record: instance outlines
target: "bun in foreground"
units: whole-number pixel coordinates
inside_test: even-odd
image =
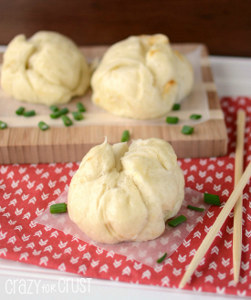
[[[111,145],[106,142],[93,148],[86,154],[71,181],[68,196],[68,212],[71,220],[77,224],[82,231],[92,239],[99,242],[112,244],[124,241],[145,241],[155,239],[165,231],[165,221],[178,213],[184,197],[184,177],[182,171],[177,163],[177,158],[170,144],[160,139],[152,138],[145,140],[135,140],[129,147],[126,142]]]

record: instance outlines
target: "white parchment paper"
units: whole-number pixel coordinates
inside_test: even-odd
[[[57,199],[56,201],[51,202],[46,210],[39,216],[35,220],[37,223],[51,227],[54,229],[62,231],[66,234],[73,236],[78,239],[94,245],[105,250],[124,255],[130,259],[134,259],[149,266],[154,267],[158,265],[156,261],[159,258],[165,253],[167,253],[167,257],[171,255],[183,242],[187,236],[193,229],[197,223],[203,221],[203,217],[209,206],[210,205],[205,204],[203,198],[203,194],[186,187],[185,192],[185,198],[181,208],[177,215],[177,216],[182,214],[187,217],[187,221],[174,228],[167,225],[163,234],[158,238],[154,240],[145,242],[124,242],[112,245],[98,243],[92,240],[80,230],[76,224],[71,221],[67,213],[54,215],[50,213],[49,206],[54,203],[67,202],[67,192],[63,192]],[[204,212],[199,212],[187,209],[188,204],[195,206],[205,208]]]

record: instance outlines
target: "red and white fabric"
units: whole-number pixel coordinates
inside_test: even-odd
[[[70,236],[46,226],[36,225],[33,221],[45,208],[63,192],[69,183],[74,172],[78,167],[78,163],[53,164],[5,165],[0,165],[0,258],[2,258],[78,274],[88,277],[167,287],[177,287],[187,266],[190,262],[197,248],[215,220],[220,211],[220,207],[211,207],[205,216],[203,222],[199,223],[184,241],[182,245],[165,262],[154,269],[130,259],[79,241]],[[202,291],[223,294],[229,294],[245,296],[251,296],[251,274],[249,270],[251,262],[251,204],[250,200],[251,184],[246,185],[243,195],[243,232],[242,259],[240,275],[240,281],[236,286],[233,280],[232,244],[233,236],[233,213],[231,213],[206,255],[193,275],[191,283],[186,285],[185,289]],[[184,159],[180,161],[186,180],[186,186],[202,192],[218,194],[222,202],[226,202],[234,187],[234,157],[236,133],[236,113],[239,108],[245,109],[247,116],[245,139],[245,166],[251,159],[251,98],[245,97],[223,97],[221,103],[225,118],[229,138],[228,153],[225,157],[198,159]]]

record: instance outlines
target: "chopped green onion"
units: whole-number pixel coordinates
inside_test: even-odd
[[[70,110],[66,107],[61,109],[60,110],[61,115],[64,115],[68,113],[69,111]]]
[[[167,255],[167,253],[164,253],[163,257],[162,255],[158,260],[157,258],[157,263],[162,263],[165,259]]]
[[[191,116],[190,114],[190,119],[195,120],[197,120],[201,118],[202,116],[199,114],[192,114]]]
[[[193,127],[186,125],[185,124],[182,128],[181,132],[186,135],[189,135],[193,133],[194,129]]]
[[[204,202],[211,205],[219,206],[221,205],[220,200],[218,195],[216,195],[208,193],[204,193]]]
[[[56,112],[60,110],[59,109],[57,106],[53,105],[52,106],[51,104],[50,109],[52,112]]]
[[[40,121],[38,124],[38,127],[43,131],[45,131],[49,129],[49,125],[47,125],[44,121]]]
[[[168,225],[172,227],[175,227],[186,221],[188,219],[183,215],[181,215],[167,222]]]
[[[23,112],[23,116],[28,117],[35,116],[36,114],[35,110],[31,110],[29,111],[25,111]]]
[[[67,127],[72,125],[73,123],[71,119],[67,116],[66,115],[62,115],[61,118],[62,119],[65,126],[67,126]]]
[[[190,205],[187,206],[188,209],[200,212],[203,212],[204,210],[204,208],[197,207]]]
[[[51,118],[54,119],[59,118],[61,115],[60,111],[56,111],[51,114],[50,115]]]
[[[166,123],[171,124],[177,124],[179,120],[179,118],[177,117],[172,116],[168,116],[166,119]]]
[[[127,130],[126,130],[122,133],[121,142],[124,142],[129,141],[130,137],[130,132]]]
[[[79,112],[86,112],[86,109],[84,105],[80,102],[79,101],[76,105],[77,108]]]
[[[56,203],[58,204],[54,204],[50,206],[50,213],[53,214],[63,213],[67,212],[67,204],[65,203]]]
[[[180,104],[176,103],[175,103],[172,108],[173,112],[174,111],[180,110]]]
[[[9,126],[6,125],[8,124],[2,121],[0,121],[0,130],[5,129]]]
[[[25,108],[21,106],[21,107],[18,108],[15,113],[18,115],[23,115],[23,114],[25,110]]]
[[[75,112],[72,112],[73,118],[77,121],[83,120],[84,118],[83,114],[79,111]]]
[[[63,115],[67,114],[69,111],[70,110],[66,107],[61,109],[57,111],[56,111],[51,114],[50,115],[51,118],[54,119],[58,118]]]

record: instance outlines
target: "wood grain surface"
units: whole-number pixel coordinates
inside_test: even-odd
[[[92,147],[103,142],[106,136],[109,143],[116,143],[120,141],[123,130],[129,130],[132,134],[133,139],[154,137],[161,138],[171,143],[176,153],[179,158],[190,157],[203,157],[218,156],[226,154],[227,148],[227,136],[225,124],[223,118],[216,118],[212,117],[211,120],[195,125],[193,135],[185,135],[181,133],[181,125],[168,125],[164,122],[157,125],[153,125],[147,121],[143,124],[133,123],[127,124],[123,123],[102,123],[85,125],[85,121],[78,126],[70,127],[52,127],[47,131],[41,131],[36,127],[20,127],[14,126],[0,131],[0,163],[40,163],[57,162],[80,161],[88,150]],[[208,54],[206,46],[202,46],[201,59],[202,78],[204,83],[213,84],[213,79],[210,67],[208,64]],[[207,95],[208,106],[211,112],[221,112],[219,100],[216,91],[208,90]],[[99,47],[84,47],[83,51],[87,57],[101,56],[106,48],[101,46]],[[172,45],[177,49],[185,53],[197,48],[198,44],[182,44],[178,45]],[[94,114],[92,118],[98,118],[99,115]]]
[[[79,45],[94,45],[111,44],[130,35],[162,33],[167,34],[173,43],[196,42],[202,43],[207,45],[211,54],[218,55],[228,55],[251,56],[251,5],[249,0],[205,0],[201,1],[195,0],[136,0],[119,1],[115,0],[75,0],[71,1],[61,0],[0,0],[0,44],[7,44],[16,34],[23,33],[29,36],[40,30],[52,30],[57,31],[70,37]]]

